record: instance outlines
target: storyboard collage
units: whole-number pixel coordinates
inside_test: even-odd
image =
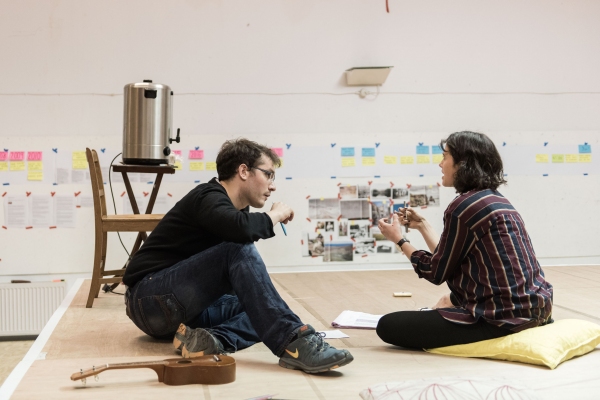
[[[372,183],[363,185],[339,185],[338,198],[308,198],[308,207],[307,230],[303,233],[301,243],[302,257],[322,257],[322,262],[343,262],[376,255],[397,253],[396,245],[384,237],[377,226],[379,220],[383,218],[388,219],[400,209],[408,206],[421,208],[430,207],[440,207],[440,192],[438,184],[414,186],[408,185],[404,188]]]

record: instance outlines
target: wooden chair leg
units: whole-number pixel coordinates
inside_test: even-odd
[[[106,241],[105,239],[106,233],[101,232],[97,227],[96,231],[95,250],[94,258],[93,271],[89,294],[88,299],[86,304],[86,308],[91,308],[93,304],[95,297],[97,299],[100,288],[100,278],[102,277],[103,263],[102,251],[105,246]]]

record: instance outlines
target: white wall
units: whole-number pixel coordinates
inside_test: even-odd
[[[34,144],[58,143],[76,148],[107,145],[121,146],[123,85],[147,79],[170,85],[175,92],[174,126],[182,129],[182,140],[215,145],[230,137],[246,136],[266,143],[290,139],[302,144],[325,143],[338,137],[355,140],[414,140],[423,137],[439,137],[456,130],[471,129],[488,133],[497,141],[508,137],[519,143],[538,143],[549,138],[562,143],[580,139],[598,145],[600,92],[600,1],[420,1],[390,0],[390,13],[385,13],[385,2],[357,0],[223,1],[148,1],[46,0],[18,1],[0,0],[0,145],[25,148]],[[504,191],[523,214],[539,255],[548,260],[586,256],[585,261],[600,262],[600,254],[593,238],[597,235],[599,187],[596,177],[551,178],[519,177]],[[8,275],[84,271],[91,265],[92,237],[89,225],[84,224],[69,233],[0,232],[0,274]],[[344,83],[343,71],[353,66],[390,65],[395,66],[377,99],[361,99]],[[282,183],[282,200],[302,206],[307,183],[326,190],[330,181]],[[293,264],[283,254],[296,252],[295,244],[272,239],[278,246],[260,248],[272,267]]]

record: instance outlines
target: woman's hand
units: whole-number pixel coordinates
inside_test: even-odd
[[[396,212],[399,217],[400,223],[405,226],[407,225],[411,229],[416,229],[420,231],[422,229],[425,222],[425,218],[418,213],[412,208],[403,208]]]
[[[395,243],[399,242],[403,237],[402,232],[402,228],[398,214],[393,214],[391,223],[388,223],[388,219],[384,218],[380,219],[378,223],[378,227],[383,235],[389,240]]]

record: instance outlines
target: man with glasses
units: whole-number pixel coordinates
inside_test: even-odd
[[[216,159],[218,177],[193,189],[168,212],[129,263],[123,281],[127,286],[125,297],[127,314],[137,327],[150,336],[160,339],[173,338],[174,347],[186,358],[241,350],[261,341],[278,357],[280,366],[312,373],[324,372],[347,364],[354,359],[347,350],[338,350],[328,344],[310,325],[306,325],[292,312],[273,286],[263,261],[254,244],[258,239],[267,239],[274,236],[273,226],[280,223],[286,224],[294,218],[294,211],[284,203],[274,202],[268,212],[249,212],[249,206],[262,209],[275,189],[275,170],[282,162],[271,149],[246,139],[225,141]]]

